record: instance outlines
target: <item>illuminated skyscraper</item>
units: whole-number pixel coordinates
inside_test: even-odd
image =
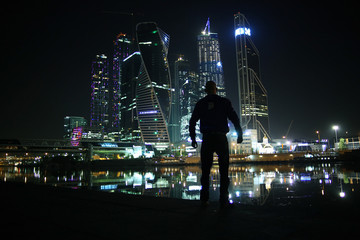
[[[207,95],[204,91],[205,85],[207,81],[213,81],[217,84],[218,92],[219,96],[226,96],[224,78],[222,64],[220,56],[220,51],[218,37],[217,33],[210,33],[210,22],[208,18],[204,31],[197,37],[198,45],[199,67],[199,84],[201,97]]]
[[[91,97],[90,120],[90,127],[92,131],[104,134],[109,126],[109,66],[107,56],[103,55],[96,55],[96,59],[92,62],[91,75]]]
[[[120,131],[120,122],[121,118],[120,109],[120,87],[121,81],[120,83],[121,68],[123,60],[130,55],[132,45],[130,40],[127,38],[126,34],[121,33],[118,34],[114,43],[114,48],[112,66],[112,79],[110,89],[111,89],[110,94],[110,108],[111,124],[112,131]]]
[[[250,25],[244,15],[238,13],[234,15],[234,28],[236,51],[238,84],[239,108],[241,125],[243,129],[256,129],[258,140],[262,140],[263,135],[269,137],[270,139],[269,132],[268,97],[267,92],[261,81],[259,52],[251,39],[251,30]]]
[[[179,132],[181,141],[188,141],[189,135],[189,121],[191,117],[193,111],[196,104],[199,99],[199,83],[198,85],[199,76],[195,72],[191,71],[189,61],[181,57],[175,62],[175,82],[177,82],[179,86],[175,93],[176,100],[178,107],[177,114],[179,118],[180,126]],[[196,133],[200,135],[200,131]]]
[[[64,118],[64,138],[71,138],[72,134],[74,129],[78,127],[85,127],[87,124],[87,122],[85,118],[84,117],[72,116],[67,116],[65,117]]]
[[[162,145],[167,146],[170,142],[168,130],[168,124],[170,115],[171,101],[171,89],[169,67],[167,57],[170,37],[164,32],[153,22],[145,22],[137,24],[136,29],[138,46],[141,56],[141,62],[140,71],[138,77],[138,83],[136,87],[136,108],[142,137],[145,143],[151,143],[158,146]]]
[[[142,141],[139,126],[136,107],[136,89],[138,82],[138,77],[141,61],[140,52],[136,51],[131,54],[126,58],[123,61],[121,65],[121,83],[120,87],[121,91],[120,100],[120,109],[121,117],[120,121],[121,131],[121,140],[124,141],[132,141],[130,142]]]

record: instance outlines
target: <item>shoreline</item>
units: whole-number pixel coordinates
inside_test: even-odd
[[[83,189],[73,189],[26,183],[0,182],[0,189],[2,196],[0,203],[11,211],[1,220],[3,229],[16,232],[16,237],[35,234],[45,239],[51,236],[71,238],[77,237],[95,239],[109,239],[117,236],[136,237],[155,239],[170,237],[180,239],[185,237],[215,239],[262,239],[266,238],[275,239],[281,238],[302,239],[317,237],[333,236],[333,232],[328,229],[340,229],[349,236],[356,233],[359,221],[357,217],[360,212],[359,207],[346,204],[331,203],[326,205],[307,207],[277,207],[268,205],[260,206],[237,205],[230,209],[219,209],[218,202],[210,202],[210,206],[205,209],[201,207],[199,201],[159,197],[155,197],[102,192]]]
[[[15,166],[23,168],[32,167],[41,167],[55,169],[100,169],[126,167],[145,167],[149,166],[153,167],[170,166],[199,166],[201,165],[199,157],[188,160],[172,160],[160,161],[156,159],[146,159],[142,158],[136,159],[117,159],[85,161],[79,161],[66,157],[60,157],[53,161],[49,161],[45,163],[32,163],[26,162],[17,165],[13,164],[0,164],[0,166],[9,167]],[[360,164],[360,150],[356,150],[349,152],[344,152],[336,155],[332,154],[326,154],[328,155],[314,153],[311,157],[304,156],[304,153],[300,154],[293,154],[289,153],[283,154],[255,154],[244,157],[244,155],[240,157],[230,156],[230,165],[257,164],[297,164],[320,163],[329,163],[336,162],[354,164]],[[217,159],[215,156],[214,161],[214,165],[217,164]]]

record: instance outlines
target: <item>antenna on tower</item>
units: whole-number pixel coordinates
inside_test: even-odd
[[[206,33],[206,35],[210,35],[210,22],[208,17],[206,25],[202,33],[205,35]]]

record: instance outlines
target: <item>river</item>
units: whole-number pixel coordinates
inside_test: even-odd
[[[356,165],[345,165],[341,163],[333,163],[325,163],[283,164],[248,164],[230,165],[229,172],[230,181],[229,194],[230,201],[237,204],[256,205],[270,204],[277,206],[294,206],[298,205],[307,206],[329,202],[349,203],[344,199],[351,200],[360,194],[360,168]],[[0,166],[0,181],[11,181],[41,184],[47,184],[60,187],[67,187],[76,189],[83,188],[97,191],[118,192],[122,193],[195,200],[199,199],[201,186],[200,182],[201,170],[199,166],[157,166],[136,168],[136,167],[111,170],[52,171],[46,171],[39,168],[28,168],[8,167]],[[210,192],[210,201],[218,201],[220,179],[218,166],[213,166],[211,173]]]

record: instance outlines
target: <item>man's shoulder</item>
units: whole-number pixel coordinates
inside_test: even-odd
[[[218,96],[218,100],[224,103],[231,103],[231,102],[228,98],[217,95]]]
[[[228,98],[224,97],[214,94],[215,95],[208,95],[202,98],[198,101],[198,104],[202,104],[202,103],[210,101],[215,101],[213,100],[220,102],[227,103],[231,103],[231,102]]]

